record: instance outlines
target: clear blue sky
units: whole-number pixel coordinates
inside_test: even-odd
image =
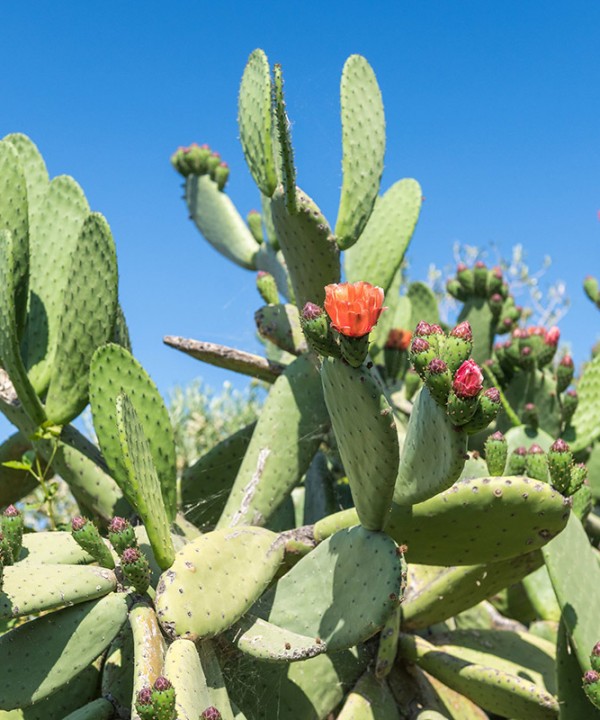
[[[252,313],[260,306],[252,273],[237,269],[209,247],[189,221],[169,156],[178,145],[207,141],[232,166],[228,192],[243,213],[258,205],[258,196],[244,162],[236,128],[237,89],[248,54],[261,46],[272,61],[283,64],[300,183],[334,224],[341,179],[339,80],[345,57],[356,52],[366,56],[377,73],[386,109],[388,140],[383,190],[401,177],[415,177],[421,183],[426,200],[410,252],[413,278],[424,278],[429,262],[451,263],[453,241],[485,246],[495,243],[506,256],[517,242],[526,245],[531,266],[537,267],[547,253],[555,260],[547,278],[566,280],[573,307],[561,324],[564,338],[571,342],[579,362],[600,334],[600,315],[583,295],[580,284],[585,274],[600,271],[600,2],[505,1],[285,2],[30,2],[3,2],[0,36],[2,47],[0,135],[17,131],[30,135],[44,154],[51,174],[70,173],[81,183],[93,208],[104,213],[111,225],[118,249],[122,301],[130,326],[135,353],[163,391],[200,375],[214,387],[233,376],[197,362],[162,345],[162,335],[175,334],[257,350]]]

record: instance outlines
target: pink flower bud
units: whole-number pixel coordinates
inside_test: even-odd
[[[572,358],[571,356],[567,354],[568,355],[564,355],[560,361],[560,365],[565,367],[572,368],[574,367],[574,363]]]
[[[323,311],[319,306],[311,302],[307,302],[304,307],[302,311],[302,315],[303,319],[308,320],[312,320],[316,319],[322,315]]]
[[[472,343],[472,332],[470,324],[468,321],[463,321],[451,330],[450,336],[460,338]]]
[[[431,334],[430,326],[428,322],[423,321],[419,321],[416,327],[414,335],[419,336],[426,336]]]
[[[500,403],[500,395],[499,390],[495,387],[491,387],[484,392],[484,396],[486,397],[494,403]]]
[[[550,450],[554,452],[565,453],[570,451],[569,445],[563,439],[559,438],[551,445]]]
[[[430,349],[430,345],[427,341],[420,337],[415,337],[412,342],[410,349],[412,353],[417,354],[424,352]]]
[[[476,397],[482,389],[483,385],[483,376],[479,367],[475,361],[471,360],[465,360],[455,373],[452,386],[455,393],[461,399]]]
[[[430,373],[435,375],[444,373],[447,369],[447,365],[442,359],[438,358],[432,359],[427,368]]]
[[[556,347],[560,338],[560,331],[557,326],[553,326],[547,332],[545,340],[546,344]]]

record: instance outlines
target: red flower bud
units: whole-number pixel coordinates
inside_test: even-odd
[[[486,397],[494,403],[500,403],[500,395],[499,390],[495,387],[491,387],[484,392],[484,396]]]
[[[566,354],[568,355],[564,355],[560,361],[559,365],[570,368],[574,368],[574,364],[573,360],[570,355]]]
[[[483,385],[483,376],[479,367],[475,361],[471,360],[465,360],[455,373],[452,386],[455,393],[461,399],[476,397],[482,389]]]
[[[377,322],[383,310],[384,290],[363,281],[353,283],[330,284],[325,287],[326,297],[324,307],[331,320],[332,327],[343,335],[350,337],[362,337],[368,334]]]
[[[415,329],[415,336],[426,336],[431,334],[431,326],[426,321],[420,320]]]
[[[556,452],[561,453],[565,453],[570,451],[569,445],[563,439],[559,438],[551,445],[550,450]]]
[[[447,365],[442,359],[438,358],[432,359],[427,368],[427,369],[431,374],[435,375],[444,373],[447,369]]]

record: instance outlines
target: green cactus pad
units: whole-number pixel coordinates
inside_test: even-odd
[[[220,711],[222,716],[222,720],[245,720],[245,717],[235,707],[230,701],[228,692],[221,669],[221,662],[218,657],[213,643],[209,640],[204,640],[198,646],[198,652],[204,675],[209,692],[210,700],[211,705],[217,707]]]
[[[409,661],[418,663],[420,667],[451,688],[465,695],[486,710],[507,717],[520,717],[529,720],[555,720],[558,715],[558,702],[543,682],[553,675],[552,657],[547,650],[540,652],[539,644],[544,642],[538,639],[534,656],[538,663],[543,662],[542,671],[537,668],[499,659],[491,653],[475,653],[459,645],[434,645],[421,638],[414,636],[400,635],[400,654]],[[483,640],[483,631],[479,631]],[[489,641],[492,636],[486,635]]]
[[[31,450],[31,444],[20,431],[12,435],[0,445],[0,508],[18,501],[37,487],[38,483],[33,475],[22,469],[4,466],[3,462],[20,462],[24,453]]]
[[[10,143],[3,139],[0,143],[0,230],[10,233],[12,240],[12,281],[10,287],[12,291],[16,332],[18,339],[22,337],[26,318],[28,297],[29,249],[29,224],[26,174],[17,151]],[[1,239],[2,245],[6,241]]]
[[[83,603],[54,612],[28,622],[0,636],[0,653],[3,659],[4,689],[0,702],[0,709],[9,710],[28,706],[62,688],[83,669],[102,653],[114,638],[127,617],[127,599],[125,595],[112,593],[101,599]],[[75,636],[78,642],[72,642]]]
[[[326,456],[321,452],[317,452],[306,473],[304,482],[305,492],[303,514],[303,520],[305,524],[312,524],[334,512],[336,508],[336,501],[334,487],[334,479],[329,469]]]
[[[324,286],[340,281],[340,266],[339,251],[326,219],[313,201],[298,188],[296,194],[297,213],[290,215],[286,207],[283,191],[279,189],[275,192],[271,205],[274,225],[290,277],[297,306],[301,310],[308,301],[322,306],[325,298]]]
[[[254,616],[249,612],[228,631],[228,636],[232,643],[242,652],[260,660],[290,662],[307,659],[327,651],[326,643],[322,641],[316,642],[315,638],[304,636],[273,624]]]
[[[116,579],[113,572],[105,568],[67,565],[38,565],[34,567],[32,563],[21,563],[4,568],[4,582],[3,591],[0,595],[0,618],[18,617],[99,598],[116,589]]]
[[[546,544],[565,527],[570,513],[570,502],[545,483],[518,476],[501,476],[459,481],[449,489],[422,503],[409,507],[403,507],[393,504],[392,511],[385,529],[399,544],[409,546],[406,553],[408,562],[438,565],[468,565],[498,561],[536,550]]]
[[[340,90],[341,102],[342,136],[343,157],[342,162],[343,180],[335,232],[340,249],[347,249],[357,241],[369,219],[378,194],[383,168],[385,149],[385,121],[383,104],[379,87],[374,72],[365,58],[359,55],[351,55],[343,67]]]
[[[81,413],[88,401],[89,371],[92,357],[96,349],[111,339],[114,325],[117,302],[117,268],[115,247],[108,224],[100,214],[92,213],[84,222],[70,268],[71,280],[66,287],[57,336],[57,346],[54,354],[49,386],[45,402],[46,413],[50,421],[57,424],[65,424]]]
[[[129,397],[148,441],[152,458],[160,483],[162,495],[168,519],[172,521],[176,513],[176,476],[174,435],[168,412],[157,387],[141,365],[128,351],[118,345],[108,344],[96,351],[92,360],[90,372],[90,399],[95,429],[102,452],[115,479],[121,487],[129,481],[121,455],[121,447],[115,433],[116,421],[116,399],[122,389]]]
[[[22,344],[24,361],[31,381],[37,393],[41,395],[47,390],[53,367],[55,354],[59,344],[60,324],[64,308],[66,287],[74,280],[73,263],[84,221],[89,215],[89,206],[82,190],[75,180],[68,176],[60,176],[53,179],[49,184],[38,211],[32,219],[30,242],[30,298],[26,331]],[[88,268],[84,279],[78,281],[87,286],[87,275],[95,271]]]
[[[173,563],[175,553],[170,533],[170,525],[164,504],[159,480],[153,462],[151,451],[142,426],[132,402],[126,394],[123,392],[116,397],[116,423],[119,442],[121,446],[122,461],[127,471],[127,482],[121,486],[124,494],[143,520],[156,560],[163,571]]]
[[[186,179],[185,190],[185,197],[191,217],[205,239],[220,253],[241,267],[248,269],[255,269],[255,257],[259,247],[247,225],[227,195],[218,189],[217,184],[207,175],[191,175]]]
[[[25,708],[8,711],[0,711],[0,720],[64,720],[68,713],[75,711],[84,703],[91,701],[97,696],[97,691],[99,672],[97,662],[86,668],[70,681],[67,685],[51,695]]]
[[[274,384],[262,408],[258,421],[218,526],[249,524],[263,525],[305,473],[329,425],[329,420],[322,392],[321,382],[315,359],[308,355],[295,359]]]
[[[399,456],[398,437],[392,409],[374,372],[365,366],[354,368],[339,359],[327,358],[323,363],[321,371],[325,401],[330,415],[340,454],[351,487],[352,495],[361,523],[369,530],[380,530],[389,511],[398,469]]]
[[[600,423],[598,423],[598,403],[600,399],[600,354],[596,356],[585,368],[577,385],[577,390],[579,401],[577,408],[571,420],[573,431],[569,430],[565,433],[564,438],[569,444],[573,452],[577,452],[592,444],[600,434]]]
[[[579,520],[572,513],[564,532],[543,550],[546,565],[559,604],[562,610],[562,616],[569,633],[572,647],[578,659],[582,674],[589,669],[589,658],[592,647],[600,638],[600,606],[592,599],[595,588],[600,587],[600,569],[595,553]]]
[[[544,562],[539,550],[516,557],[492,563],[468,566],[442,567],[421,566],[413,564],[409,565],[409,588],[413,591],[408,593],[402,607],[403,628],[420,629],[441,622],[470,608],[511,584],[517,582]],[[421,580],[423,570],[427,571],[425,579]]]
[[[277,304],[262,307],[255,314],[255,320],[259,334],[264,338],[272,342],[281,349],[294,355],[299,355],[307,351],[307,344],[300,323],[298,309],[292,304]]]
[[[364,671],[369,660],[368,653],[354,648],[331,654],[323,654],[307,660],[290,663],[271,663],[261,662],[244,655],[239,659],[224,666],[225,678],[233,699],[252,720],[313,720],[327,717],[341,702],[346,692]]]
[[[371,532],[359,526],[336,533],[305,556],[264,595],[249,612],[255,616],[305,637],[319,638],[331,652],[350,647],[366,639],[382,628],[391,612],[402,599],[405,576],[402,558],[394,542],[383,533]],[[310,599],[307,603],[297,604],[298,597]]]
[[[417,181],[410,179],[405,179],[397,182],[381,197],[377,199],[372,213],[360,237],[360,241],[349,249],[344,258],[346,277],[350,283],[362,280],[383,288],[386,295],[390,288],[395,275],[401,264],[417,223],[422,201],[422,190]]]
[[[165,644],[154,609],[142,601],[134,605],[130,610],[128,619],[132,635],[134,662],[133,663],[133,693],[131,699],[135,700],[139,691],[146,686],[152,686],[157,677],[161,675],[164,663]],[[132,718],[139,717],[135,711],[135,702],[132,702]]]
[[[471,355],[472,359],[480,365],[491,356],[496,326],[496,320],[488,303],[486,298],[474,297],[468,300],[464,305],[458,318],[458,322],[468,321],[471,326],[473,337],[473,350]]]
[[[64,720],[111,720],[114,716],[114,708],[112,703],[108,700],[104,698],[97,698],[97,699],[74,711],[64,718]]]
[[[263,243],[259,248],[256,255],[256,269],[271,273],[275,279],[278,291],[285,299],[290,299],[290,285],[284,258],[282,253],[279,249],[275,250],[271,244]],[[269,200],[269,219],[272,226],[272,218]],[[272,233],[275,232],[273,227]]]
[[[197,720],[205,708],[211,705],[209,692],[198,652],[194,643],[188,640],[178,638],[168,648],[165,659],[164,675],[169,678],[175,690],[177,716],[178,720]]]
[[[285,101],[283,72],[280,64],[275,64],[273,71],[272,96],[273,100],[273,113],[276,126],[276,133],[274,139],[274,143],[278,175],[285,201],[285,207],[290,214],[295,214],[297,210],[296,185],[296,170],[294,162],[294,154],[291,136],[291,125],[287,113]]]
[[[256,424],[253,422],[221,441],[193,464],[184,469],[181,480],[181,499],[186,518],[197,526],[214,525],[221,514],[246,452]]]
[[[104,460],[97,447],[72,426],[63,427],[55,454],[52,441],[39,441],[35,443],[36,450],[48,461],[52,456],[53,468],[68,484],[80,507],[106,523],[115,515],[128,515],[131,511],[130,505],[125,499],[121,490],[107,471]]]
[[[424,321],[431,324],[439,324],[440,320],[437,301],[433,292],[424,282],[412,282],[409,286],[407,295],[411,303],[411,323],[410,327],[413,331],[419,321]]]
[[[109,647],[102,669],[101,692],[103,697],[111,697],[117,715],[124,715],[129,712],[133,691],[133,676],[134,654],[133,637],[130,625],[125,623],[122,628]]]
[[[356,685],[349,693],[341,710],[337,716],[337,720],[386,720],[402,720],[399,709],[387,683],[377,679],[373,673],[369,671],[360,678]]]
[[[8,374],[21,404],[30,420],[36,425],[41,425],[46,419],[46,415],[36,394],[27,376],[20,352],[18,334],[15,300],[17,288],[15,284],[18,278],[17,269],[17,252],[18,248],[11,232],[0,228],[0,363]]]
[[[271,89],[271,80],[268,59],[262,50],[256,49],[250,55],[242,77],[238,100],[238,120],[240,139],[248,167],[258,187],[263,194],[270,197],[274,192],[277,182],[272,140]]]
[[[262,593],[275,575],[283,559],[284,547],[276,534],[262,528],[247,527],[216,530],[200,537],[184,546],[176,555],[172,566],[161,578],[157,590],[155,604],[160,622],[166,634],[172,637],[181,637],[194,640],[217,635],[229,627],[241,617]]]
[[[544,565],[522,579],[522,584],[529,601],[536,612],[536,617],[542,620],[558,622],[561,616],[561,610],[558,604],[556,597],[546,566]]]
[[[600,720],[600,710],[590,703],[582,687],[582,671],[576,655],[571,649],[568,632],[563,620],[559,625],[556,643],[556,670],[558,690],[558,696],[560,700],[560,720]]]
[[[36,220],[44,197],[49,185],[49,178],[45,163],[36,145],[25,135],[18,133],[13,133],[4,137],[1,142],[10,144],[17,154],[25,175],[30,233],[30,235],[35,234]]]
[[[400,505],[411,505],[428,499],[451,486],[460,476],[466,459],[467,437],[463,431],[457,430],[443,408],[436,403],[431,396],[428,389],[424,386],[415,401],[410,417],[406,436],[401,450],[399,468],[393,495],[394,502]]]
[[[93,558],[75,542],[70,532],[60,531],[47,532],[25,533],[23,537],[23,542],[18,562],[20,564],[34,564],[67,565],[88,564],[93,562]]]
[[[397,606],[391,613],[381,631],[379,637],[379,642],[375,665],[375,675],[378,680],[381,680],[388,676],[393,666],[397,652],[398,635],[399,631],[402,612],[401,606]]]

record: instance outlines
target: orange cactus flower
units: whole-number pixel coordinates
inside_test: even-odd
[[[411,342],[412,334],[409,330],[397,328],[393,328],[389,333],[385,346],[386,349],[393,349],[401,351],[407,350]]]
[[[331,321],[332,327],[343,335],[350,337],[362,337],[368,334],[377,322],[383,310],[384,290],[363,281],[353,283],[330,284],[325,287],[326,297],[324,307]]]

